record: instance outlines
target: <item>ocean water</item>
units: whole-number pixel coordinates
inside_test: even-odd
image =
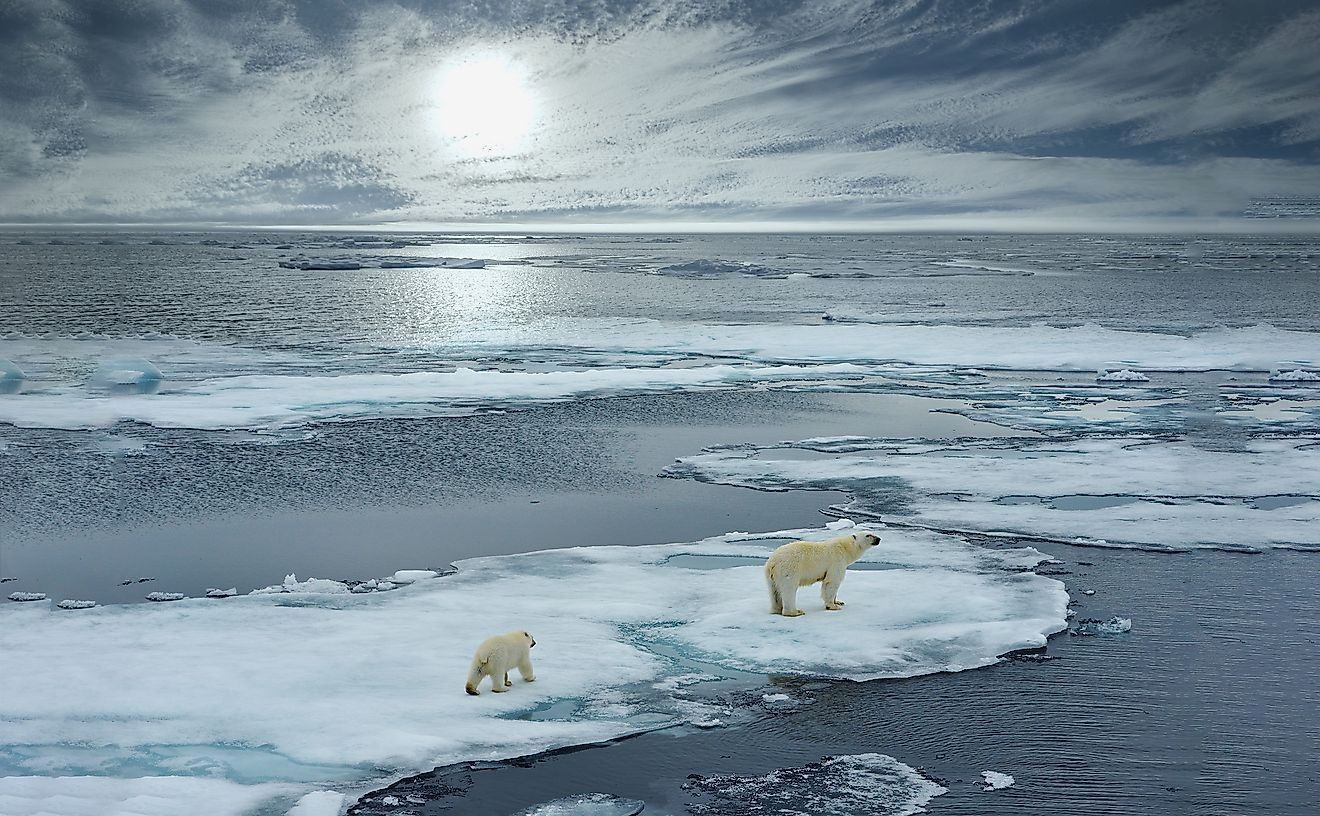
[[[1312,775],[1316,693],[1304,624],[1320,614],[1308,585],[1320,570],[1320,374],[1320,242],[1304,236],[517,236],[303,233],[121,233],[0,233],[0,588],[48,596],[0,608],[8,621],[81,643],[78,620],[124,627],[124,640],[65,668],[104,676],[104,700],[60,707],[14,676],[0,714],[16,734],[0,746],[0,805],[34,813],[56,787],[101,804],[126,801],[147,778],[177,780],[179,803],[197,801],[196,780],[235,785],[233,812],[282,812],[301,795],[338,787],[360,813],[390,812],[382,797],[421,797],[415,812],[507,812],[594,792],[647,803],[647,812],[747,812],[810,806],[843,768],[866,779],[836,812],[1301,813],[1320,794]],[[595,622],[570,634],[629,650],[619,678],[580,700],[542,670],[530,709],[500,694],[512,755],[474,729],[430,733],[384,703],[361,714],[392,736],[333,752],[258,730],[205,728],[186,700],[152,713],[108,669],[134,653],[134,627],[165,626],[181,639],[220,637],[226,616],[264,614],[223,601],[146,605],[146,593],[272,590],[298,607],[367,616],[298,582],[313,576],[349,586],[411,568],[508,576],[539,588],[554,560],[462,561],[566,547],[708,542],[692,552],[741,546],[738,534],[817,528],[836,516],[881,527],[898,548],[848,580],[868,594],[894,569],[910,571],[944,607],[892,607],[878,630],[937,627],[893,645],[912,673],[859,664],[784,680],[760,657],[722,658],[726,634],[677,596],[625,614],[556,584],[542,616]],[[1037,624],[1045,583],[1024,594],[978,553],[1027,551],[1064,561],[1034,567],[1060,584],[1076,614]],[[294,660],[336,676],[335,650],[363,648],[358,639],[314,649],[272,610],[269,629]],[[586,743],[662,726],[667,730],[600,748],[472,769],[464,764]],[[1033,644],[1035,658],[971,670],[948,644],[973,639],[986,666],[1010,644]],[[1133,619],[1129,633],[1070,636],[1080,617]],[[742,560],[697,554],[678,561],[716,581]],[[400,700],[432,680],[383,665]],[[985,793],[976,784],[983,769],[1013,774],[1014,787]],[[797,664],[821,665],[810,639],[782,644]],[[250,694],[273,700],[284,679],[274,664]],[[975,608],[951,588],[971,575],[987,595]],[[380,605],[424,603],[424,588],[406,587]],[[1010,622],[992,637],[981,630],[994,604]],[[321,720],[310,710],[287,727],[314,736]],[[80,718],[124,724],[88,733],[66,727]],[[53,610],[63,599],[98,601],[101,610]],[[621,588],[646,562],[610,567]],[[181,724],[147,736],[137,717]],[[389,784],[439,765],[434,781]],[[880,602],[863,593],[847,610],[853,616]],[[34,640],[23,658],[55,664]],[[776,682],[790,684],[791,705],[776,704]],[[722,788],[741,791],[737,802],[711,800]],[[775,786],[801,794],[781,802],[766,792]],[[727,780],[684,787],[687,774]],[[653,756],[656,774],[629,772]]]

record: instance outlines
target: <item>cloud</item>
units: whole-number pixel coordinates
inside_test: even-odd
[[[0,220],[317,221],[480,221],[570,218],[721,220],[926,218],[940,215],[1076,219],[1221,217],[1241,213],[1254,198],[1311,194],[1320,187],[1320,62],[1311,53],[1320,33],[1320,14],[1307,3],[1024,1],[976,5],[934,2],[674,2],[507,3],[115,0],[94,4],[0,0]],[[480,54],[496,55],[524,72],[537,106],[533,132],[517,145],[475,151],[438,127],[436,87],[446,66]]]

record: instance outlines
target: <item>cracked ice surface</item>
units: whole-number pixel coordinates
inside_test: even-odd
[[[682,459],[665,470],[666,475],[766,489],[818,488],[840,490],[864,498],[880,490],[904,495],[906,515],[893,518],[932,527],[1066,539],[1099,546],[1134,546],[1158,549],[1193,548],[1320,547],[1320,447],[1308,439],[1252,440],[1235,451],[1204,450],[1191,444],[1138,437],[1109,437],[1069,441],[979,440],[943,445],[877,439],[807,440],[788,446],[834,454],[811,459],[776,459],[776,449],[716,449]],[[1297,501],[1265,510],[1258,506],[1261,497],[1293,497]]]
[[[989,551],[952,537],[923,531],[890,531],[868,557],[883,562],[884,569],[850,572],[844,584],[845,610],[826,613],[804,589],[800,619],[770,616],[760,565],[697,570],[664,563],[678,554],[764,556],[786,539],[832,537],[836,531],[822,528],[757,535],[731,534],[692,544],[580,548],[467,560],[453,576],[419,580],[388,594],[257,594],[227,599],[101,607],[70,615],[41,602],[0,608],[0,652],[21,658],[23,671],[0,673],[0,783],[0,802],[15,816],[47,812],[54,790],[96,798],[103,813],[112,813],[159,788],[169,788],[174,812],[241,813],[259,799],[286,809],[306,793],[467,760],[502,758],[612,737],[685,717],[667,679],[692,673],[691,659],[722,669],[855,678],[906,676],[987,665],[1009,650],[1043,645],[1048,634],[1065,629],[1067,594],[1058,580],[1019,571],[1046,558],[1031,548]],[[518,682],[507,694],[467,697],[461,688],[474,645],[491,633],[526,627],[536,634],[536,683]],[[577,701],[557,720],[527,716],[557,701]],[[50,694],[79,677],[79,694]]]

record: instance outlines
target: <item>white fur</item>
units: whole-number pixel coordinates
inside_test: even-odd
[[[535,679],[530,658],[530,649],[536,644],[534,639],[527,631],[515,631],[487,638],[477,647],[464,690],[471,695],[479,695],[478,686],[485,677],[492,677],[492,692],[501,693],[513,685],[508,676],[509,671],[516,667],[525,682],[531,682]]]
[[[820,582],[822,599],[827,610],[839,610],[845,603],[837,599],[836,594],[845,574],[847,566],[857,560],[871,547],[879,543],[879,536],[865,532],[857,532],[825,541],[796,541],[780,546],[770,555],[764,570],[770,594],[770,613],[792,617],[805,614],[796,607],[797,588]]]

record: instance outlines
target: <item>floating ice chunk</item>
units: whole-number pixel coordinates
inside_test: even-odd
[[[439,577],[439,573],[432,570],[420,569],[413,569],[409,570],[397,570],[387,581],[396,584],[410,584],[422,580]]]
[[[153,591],[145,596],[146,600],[154,602],[165,602],[182,600],[186,597],[184,593]]]
[[[603,793],[592,793],[567,797],[540,804],[519,811],[512,816],[635,816],[644,810],[646,804],[642,801],[626,799]]]
[[[345,583],[328,579],[310,578],[302,582],[297,581],[296,574],[287,574],[282,584],[270,586],[253,590],[248,594],[255,595],[290,593],[306,593],[333,594],[349,592],[349,587]]]
[[[1298,369],[1292,370],[1276,370],[1271,373],[1269,377],[1269,381],[1274,382],[1320,382],[1320,372]]]
[[[77,610],[93,608],[98,605],[98,601],[88,600],[83,600],[65,599],[56,604],[57,608],[68,610]]]
[[[226,589],[212,588],[208,588],[205,593],[205,597],[212,598],[227,598],[236,596],[238,594],[236,586]]]
[[[287,812],[286,816],[339,816],[344,807],[346,798],[344,794],[332,791],[316,791],[305,795]]]
[[[1088,596],[1092,596],[1096,594],[1096,590],[1092,589],[1085,589],[1082,594]]]
[[[869,753],[830,758],[798,768],[780,769],[763,776],[697,776],[682,787],[690,793],[701,797],[701,801],[689,805],[689,812],[698,816],[715,816],[732,813],[758,814],[762,813],[807,814],[814,816],[853,816],[864,813],[870,816],[904,816],[923,811],[932,798],[947,792],[946,788],[924,777],[914,769],[882,754]]]
[[[1149,377],[1144,374],[1125,368],[1121,369],[1103,369],[1098,372],[1096,377],[1096,381],[1101,382],[1149,382]]]
[[[834,521],[829,522],[825,525],[828,529],[837,530],[849,529],[855,526],[854,522],[851,519],[841,518]]]
[[[1114,616],[1105,621],[1093,618],[1079,619],[1071,630],[1072,634],[1081,635],[1092,635],[1119,634],[1131,631],[1132,625],[1131,619]]]
[[[699,259],[688,262],[670,265],[654,270],[652,274],[667,276],[699,278],[738,276],[783,278],[788,274],[785,270],[750,263],[707,259]]]
[[[88,387],[116,394],[154,394],[159,390],[164,380],[164,375],[155,365],[145,359],[125,358],[105,362],[94,372],[88,382]]]
[[[1015,781],[1013,776],[999,772],[986,770],[981,772],[985,786],[983,790],[989,791],[1003,789],[1012,786]]]
[[[776,693],[772,694],[762,694],[762,700],[766,702],[785,702],[790,701],[793,699],[790,695],[782,693]]]
[[[9,360],[0,358],[0,395],[15,394],[22,390],[26,376],[20,368]]]
[[[23,602],[42,601],[48,597],[45,593],[33,592],[25,592],[17,591],[10,594],[8,597],[9,601]]]

